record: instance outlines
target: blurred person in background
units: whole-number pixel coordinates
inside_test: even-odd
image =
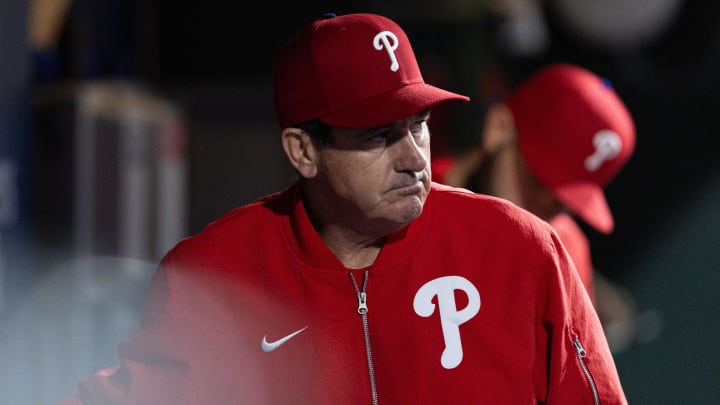
[[[456,157],[438,157],[434,163],[435,181],[510,200],[549,222],[556,231],[570,254],[586,289],[599,314],[613,348],[622,348],[632,336],[635,309],[629,293],[594,270],[589,240],[574,218],[578,217],[600,233],[609,234],[614,230],[614,220],[604,195],[604,188],[621,170],[632,156],[635,146],[635,126],[629,111],[609,82],[584,68],[573,64],[557,63],[544,66],[519,85],[504,101],[491,105],[487,112],[480,140],[468,150]]]
[[[327,15],[297,32],[281,51],[274,71],[274,98],[282,146],[299,179],[286,189],[229,212],[195,235],[184,239],[167,253],[153,279],[143,323],[137,335],[119,347],[120,363],[80,382],[78,395],[62,404],[335,404],[580,403],[627,404],[600,321],[564,247],[549,224],[503,200],[431,182],[429,118],[434,105],[469,98],[424,83],[407,35],[394,21],[375,14]]]

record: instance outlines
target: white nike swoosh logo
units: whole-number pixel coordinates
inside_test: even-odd
[[[272,342],[266,341],[267,335],[264,336],[261,343],[261,347],[264,352],[270,352],[276,349],[300,333],[309,327],[307,326],[290,334],[282,338]]]

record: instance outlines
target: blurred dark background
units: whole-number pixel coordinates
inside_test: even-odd
[[[485,109],[541,65],[561,61],[579,64],[610,80],[635,117],[638,144],[633,158],[606,191],[617,224],[614,234],[600,235],[587,226],[597,270],[628,293],[636,314],[631,332],[612,346],[630,404],[711,404],[720,396],[720,352],[714,346],[720,338],[720,260],[716,257],[720,247],[720,164],[717,160],[720,124],[720,3],[708,0],[447,0],[256,3],[174,0],[3,0],[0,6],[0,326],[0,397],[16,404],[47,404],[74,392],[77,380],[115,360],[114,344],[133,331],[149,276],[163,252],[180,238],[195,232],[222,213],[289,184],[295,178],[281,155],[272,105],[270,76],[276,51],[293,32],[324,13],[375,12],[395,19],[408,31],[426,81],[471,96],[471,103],[447,104],[433,113],[433,154],[454,154],[479,137]]]

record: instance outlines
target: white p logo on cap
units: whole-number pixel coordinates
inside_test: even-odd
[[[610,130],[605,129],[597,132],[593,137],[593,146],[595,147],[595,151],[585,159],[585,167],[588,171],[593,172],[599,169],[600,166],[606,161],[614,159],[620,152],[622,148],[622,142],[618,134]]]
[[[399,69],[399,64],[395,55],[395,51],[398,46],[398,39],[396,35],[389,31],[382,31],[375,36],[373,42],[374,47],[377,51],[384,49],[386,50],[391,61],[391,65],[390,69],[394,72]]]

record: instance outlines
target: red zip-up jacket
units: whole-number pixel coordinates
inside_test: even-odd
[[[61,402],[67,404],[126,404],[494,404],[627,404],[600,322],[579,277],[554,231],[547,223],[505,201],[434,183],[421,216],[400,232],[390,235],[374,265],[362,270],[347,270],[323,243],[308,220],[297,185],[230,212],[194,236],[184,239],[166,255],[154,277],[143,322],[136,336],[119,347],[120,364],[79,383],[79,395]]]

